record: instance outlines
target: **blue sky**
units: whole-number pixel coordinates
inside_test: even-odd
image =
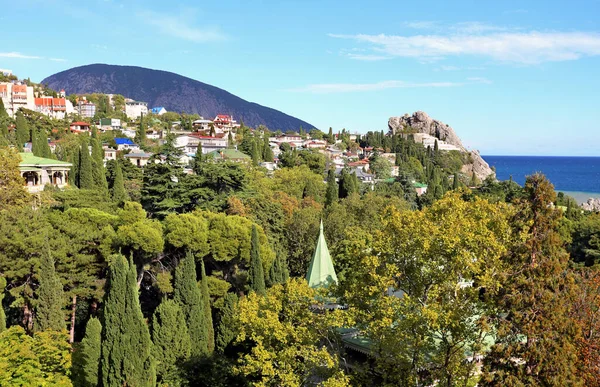
[[[0,66],[37,82],[53,73],[77,66],[94,63],[135,65],[175,72],[220,87],[250,101],[269,106],[305,120],[324,130],[345,128],[352,131],[387,130],[388,117],[422,110],[454,127],[466,145],[485,154],[548,155],[600,155],[600,1],[412,1],[225,1],[211,2],[90,0],[83,2],[56,0],[1,0],[0,29]]]

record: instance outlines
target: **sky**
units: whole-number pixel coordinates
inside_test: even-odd
[[[421,110],[453,127],[469,149],[478,149],[483,155],[541,155],[600,156],[600,0],[542,1],[344,1],[310,0],[288,1],[144,1],[90,0],[82,2],[59,0],[0,0],[0,67],[37,82],[50,75],[76,66],[99,63],[140,66],[174,72],[224,89],[247,100],[268,106],[304,120],[325,131],[329,128],[361,133],[371,130],[387,130],[387,118]]]

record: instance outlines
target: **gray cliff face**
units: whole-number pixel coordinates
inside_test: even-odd
[[[490,175],[495,176],[494,172],[476,150],[470,151],[465,148],[460,139],[452,127],[440,121],[431,118],[424,111],[418,111],[410,115],[406,114],[400,117],[391,117],[388,121],[388,126],[392,133],[398,133],[410,126],[418,132],[428,134],[459,148],[465,153],[470,154],[472,160],[471,164],[464,165],[461,172],[466,174],[470,174],[474,172],[478,179],[482,181]]]

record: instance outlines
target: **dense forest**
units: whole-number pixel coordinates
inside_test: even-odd
[[[283,147],[278,169],[271,173],[257,163],[274,158],[267,145],[268,129],[241,128],[234,138],[238,148],[252,157],[250,163],[214,162],[198,154],[186,174],[170,135],[161,145],[145,139],[142,121],[138,138],[155,155],[142,170],[120,156],[104,165],[102,147],[113,136],[93,131],[90,137],[63,133],[58,122],[49,122],[32,112],[23,112],[14,119],[0,118],[0,385],[115,386],[475,386],[600,386],[599,349],[600,277],[595,267],[600,254],[600,214],[582,212],[572,198],[555,192],[550,182],[540,174],[529,176],[525,185],[460,175],[463,154],[422,147],[407,136],[389,136],[373,131],[354,143],[345,131],[338,136],[345,151],[368,145],[395,154],[400,176],[389,178],[390,163],[374,152],[370,165],[380,180],[373,186],[359,182],[354,173],[345,168],[337,179],[323,153]],[[19,145],[30,141],[35,154],[72,162],[71,187],[61,190],[48,187],[36,196],[26,193],[19,171]],[[339,282],[327,288],[310,288],[304,279],[316,245],[321,219]],[[341,338],[351,328],[368,347],[367,353],[356,353]],[[417,197],[411,184],[414,180],[429,184],[427,194]],[[49,148],[47,137],[59,140],[53,153]],[[319,135],[334,141],[331,133]]]

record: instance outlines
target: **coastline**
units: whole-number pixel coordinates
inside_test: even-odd
[[[590,198],[600,198],[600,193],[587,192],[575,191],[564,191],[556,188],[556,192],[562,192],[566,195],[573,197],[580,205],[586,202]]]

